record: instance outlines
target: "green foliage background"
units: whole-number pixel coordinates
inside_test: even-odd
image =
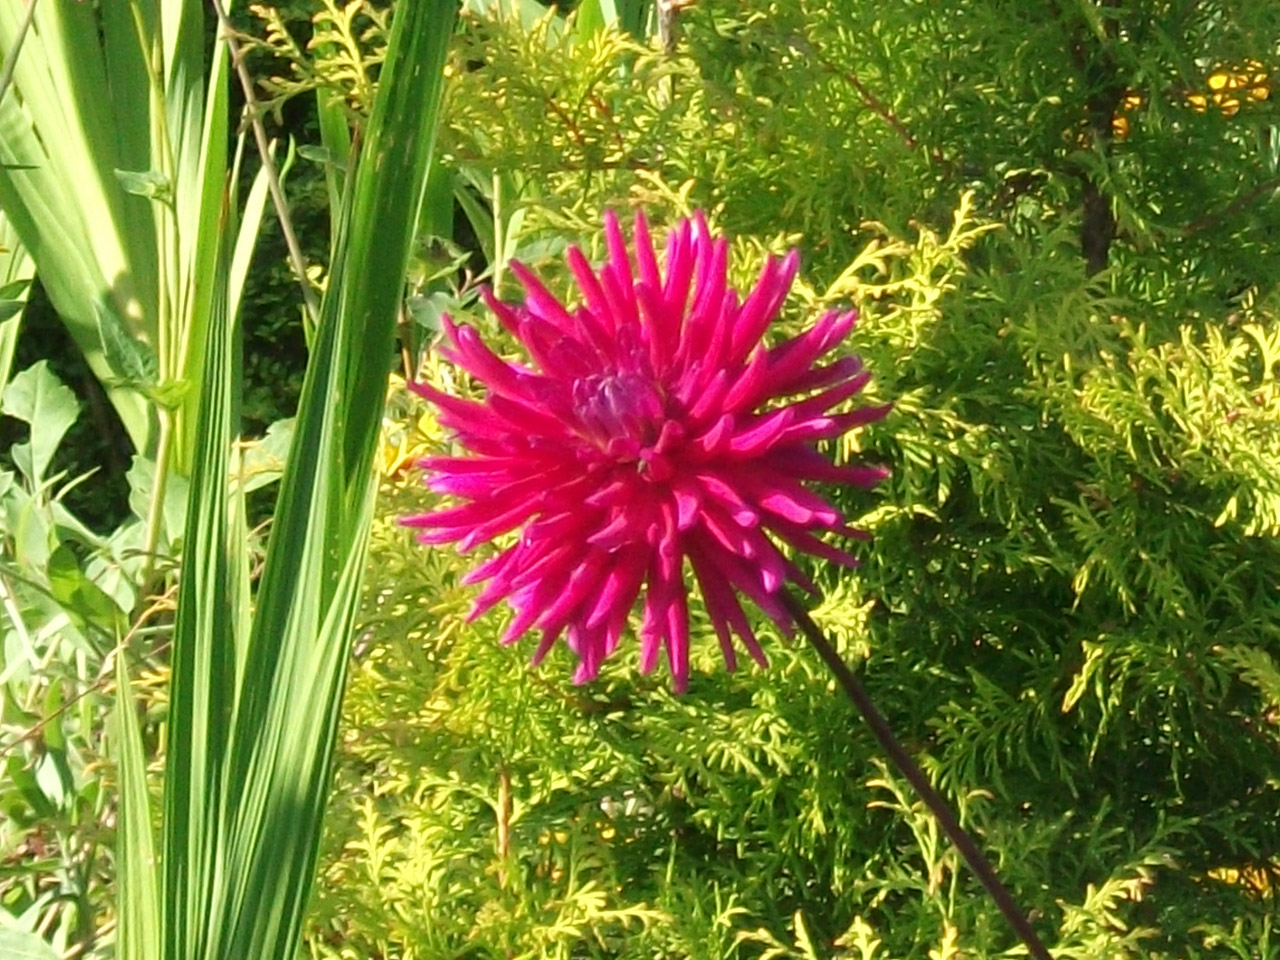
[[[895,474],[874,496],[838,497],[876,535],[856,576],[818,571],[828,592],[817,612],[936,780],[958,804],[1060,957],[1275,957],[1273,870],[1280,854],[1278,617],[1280,606],[1280,345],[1276,195],[1280,134],[1272,98],[1197,113],[1186,96],[1250,57],[1274,65],[1280,13],[1257,4],[720,2],[704,0],[684,12],[674,55],[614,32],[584,37],[558,21],[472,16],[454,59],[445,149],[500,292],[517,297],[503,264],[519,255],[573,296],[557,260],[565,235],[592,246],[603,207],[641,207],[660,224],[701,206],[733,236],[739,282],[749,283],[764,251],[799,245],[806,262],[786,323],[801,324],[825,306],[854,301],[864,317],[849,346],[866,357],[896,412],[842,452],[890,463]],[[689,695],[676,701],[623,654],[597,685],[572,688],[564,662],[529,671],[497,644],[500,616],[466,627],[461,559],[416,547],[389,519],[378,535],[361,666],[352,684],[326,876],[314,918],[312,952],[325,957],[988,957],[1016,953],[1010,934],[808,654],[775,639],[772,669],[725,676],[706,642]],[[425,507],[416,479],[401,476],[385,492],[388,517]],[[465,288],[453,307],[496,337],[493,321],[469,311]],[[415,413],[418,447],[443,442]]]
[[[816,569],[826,595],[815,612],[935,781],[953,800],[1057,957],[1279,958],[1280,780],[1280,93],[1280,7],[1241,0],[966,0],[871,4],[841,0],[699,0],[680,12],[677,45],[584,26],[513,0],[468,0],[450,66],[442,144],[456,206],[426,212],[405,327],[406,353],[434,381],[467,391],[429,348],[442,309],[505,341],[474,299],[479,282],[518,297],[506,265],[517,256],[572,299],[559,254],[573,240],[598,259],[601,211],[642,207],[656,230],[699,207],[731,236],[736,282],[749,285],[765,253],[799,246],[805,265],[781,323],[794,330],[828,307],[855,303],[863,317],[847,348],[864,355],[894,413],[833,454],[885,462],[894,473],[876,492],[833,494],[874,537],[856,574]],[[571,686],[567,654],[527,670],[527,649],[501,647],[502,614],[466,625],[468,558],[416,546],[394,518],[431,506],[411,459],[447,443],[429,413],[398,385],[388,398],[382,487],[328,830],[305,951],[321,958],[983,958],[1020,955],[1010,933],[813,658],[762,626],[773,665],[727,675],[701,622],[690,693],[673,699],[665,676],[639,677],[626,649],[587,687]],[[114,797],[101,773],[102,663],[121,609],[135,609],[140,515],[101,538],[62,506],[62,480],[0,470],[5,592],[51,653],[42,666],[7,633],[0,798],[0,908],[65,950],[107,956]],[[362,118],[384,40],[382,5],[292,2],[265,9],[255,64],[291,125],[313,133],[302,94],[319,85]],[[302,335],[287,268],[269,248],[249,301],[246,415],[256,426],[290,413]],[[327,246],[323,155],[301,156],[288,182],[315,263]],[[1214,77],[1262,72],[1265,94],[1195,109]],[[146,676],[148,744],[157,752],[165,713],[164,671]],[[170,610],[163,598],[138,623],[161,664]],[[75,401],[38,369],[61,424],[75,420]],[[277,469],[282,434],[261,444],[268,474]],[[74,548],[47,556],[51,535]]]

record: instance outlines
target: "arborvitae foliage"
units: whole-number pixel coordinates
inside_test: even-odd
[[[1062,957],[1278,957],[1273,879],[1280,859],[1280,310],[1275,97],[1280,6],[1252,3],[854,3],[703,0],[683,13],[681,45],[668,57],[614,32],[583,38],[559,24],[472,18],[457,50],[444,147],[503,294],[505,257],[515,253],[567,290],[553,254],[565,237],[592,247],[603,206],[641,205],[658,226],[697,205],[737,238],[734,262],[745,282],[765,251],[799,244],[806,264],[785,323],[852,301],[864,316],[848,347],[866,357],[895,413],[860,437],[861,452],[894,468],[879,492],[842,501],[876,535],[857,574],[815,571],[827,594],[814,615],[862,665],[870,691],[963,815]],[[771,668],[724,675],[713,639],[702,636],[689,695],[673,700],[665,677],[639,678],[626,652],[591,687],[572,688],[566,661],[525,669],[526,650],[499,647],[500,614],[466,626],[465,558],[414,546],[392,520],[428,501],[414,476],[398,471],[388,483],[370,574],[370,592],[311,950],[332,957],[993,957],[1017,952],[1008,931],[808,653],[774,637]],[[409,451],[445,444],[429,417],[403,401],[393,426]],[[466,391],[429,355],[424,375]]]

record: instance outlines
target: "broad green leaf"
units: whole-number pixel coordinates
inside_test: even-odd
[[[135,455],[126,477],[130,488],[129,505],[133,514],[141,520],[146,521],[155,481],[155,464],[147,458]],[[163,536],[171,542],[183,528],[189,499],[189,481],[182,477],[170,475],[165,487],[163,509]]]
[[[0,406],[4,414],[24,421],[31,427],[30,456],[27,478],[35,487],[39,487],[55,452],[65,433],[77,418],[79,406],[73,392],[63,384],[51,370],[47,361],[40,361],[18,374],[5,388]]]
[[[109,535],[85,566],[85,572],[122,610],[133,611],[137,603],[141,576],[147,560],[142,552],[145,547],[145,532],[143,523],[135,519],[124,523]],[[59,535],[66,535],[60,522]]]
[[[185,379],[177,380],[167,380],[145,390],[145,395],[158,406],[170,410],[179,410],[191,391],[191,382]]]
[[[44,698],[41,713],[44,717],[58,718],[65,701],[61,680],[51,678],[48,690]],[[51,753],[65,755],[67,747],[67,739],[62,725],[59,721],[46,724],[42,732],[44,748]]]
[[[114,173],[127,193],[164,203],[173,203],[173,185],[169,177],[156,170],[132,171],[116,169]]]
[[[298,145],[297,151],[298,156],[305,160],[323,165],[328,164],[333,162],[332,156],[328,150],[322,146],[317,146],[308,144]]]
[[[454,305],[454,299],[449,293],[436,292],[425,296],[418,296],[410,298],[407,304],[410,316],[415,324],[423,329],[423,337],[433,337],[441,331],[443,318]]]
[[[97,303],[95,312],[103,357],[111,373],[114,384],[140,390],[155,389],[159,375],[159,361],[153,348],[134,337],[111,307],[103,303]]]
[[[50,553],[51,533],[43,506],[32,493],[22,487],[14,486],[0,503],[0,511],[6,536],[12,540],[13,558],[19,566],[34,575],[43,570]],[[15,454],[22,452],[22,448],[30,449],[28,444],[18,444],[12,449]],[[29,464],[29,452],[24,463]]]
[[[53,751],[46,751],[37,762],[34,775],[36,784],[49,803],[54,809],[61,810],[65,808],[74,788],[65,759]]]
[[[5,631],[0,646],[0,686],[14,681],[21,683],[27,681],[35,671],[41,668],[40,658],[23,623],[18,623],[11,629]],[[18,726],[25,726],[39,718],[31,717],[9,696],[0,701],[0,721]]]
[[[547,7],[535,0],[464,0],[461,6],[463,14],[470,14],[482,18],[517,18],[524,29],[528,30],[544,18],[549,16],[556,17],[553,23],[554,36],[558,39],[562,31],[562,18],[556,16],[554,9],[549,13]]]
[[[0,955],[7,960],[60,960],[61,955],[41,937],[31,932],[0,927]]]
[[[496,235],[493,215],[490,209],[473,195],[469,190],[461,189],[456,191],[457,199],[488,262],[493,263],[496,258]]]
[[[2,284],[0,288],[0,300],[10,300],[22,297],[29,291],[31,279],[22,279]],[[0,256],[7,256],[16,252],[7,247],[0,251]]]
[[[270,423],[263,438],[246,445],[240,465],[240,474],[243,492],[248,493],[278,480],[283,473],[293,439],[295,422],[294,417]]]
[[[434,166],[428,178],[425,190],[417,233],[419,237],[432,238],[451,241],[453,237],[453,226],[455,183],[455,177],[452,170],[442,164]]]
[[[57,815],[57,809],[51,802],[39,782],[35,772],[29,768],[22,757],[18,755],[10,755],[6,762],[6,778],[9,786],[15,789],[29,808],[35,820],[53,820]],[[9,817],[26,819],[27,813],[10,810]]]
[[[12,91],[0,104],[0,205],[24,246],[34,252],[44,288],[98,377],[111,374],[103,360],[94,305],[107,300],[139,330],[154,334],[158,316],[157,244],[152,206],[144,199],[127,195],[112,172],[115,168],[148,169],[152,139],[148,89],[140,81],[137,30],[127,4],[112,2],[101,4],[37,4],[34,29],[27,37],[15,67]],[[145,445],[152,428],[143,398],[114,385],[108,392],[135,442]],[[8,49],[20,31],[25,4],[0,6],[0,48]],[[133,56],[119,55],[132,44]]]
[[[96,631],[99,635],[112,636],[122,625],[122,611],[111,598],[85,575],[72,551],[65,546],[60,546],[50,555],[47,571],[50,593],[71,619],[87,636]]]
[[[656,0],[613,0],[618,10],[618,23],[620,27],[639,39],[645,39],[648,33],[647,26],[656,31],[656,18],[654,8]]]
[[[615,25],[617,21],[617,13],[613,0],[583,0],[576,9],[575,31],[579,39],[587,38],[609,26]]]
[[[48,507],[60,542],[76,542],[84,545],[94,551],[105,545],[106,541],[91,530],[59,500],[50,500]],[[65,492],[71,484],[62,488]],[[85,477],[90,478],[94,475],[90,474]]]
[[[0,49],[9,50],[23,30],[28,7],[35,12],[35,25],[14,65],[12,94],[0,100],[0,204],[26,249],[37,251],[42,282],[53,304],[116,407],[138,453],[170,460],[179,474],[190,473],[192,449],[191,430],[205,355],[213,257],[220,228],[228,141],[228,64],[222,46],[206,66],[205,7],[196,0],[165,0],[155,5],[106,0],[101,3],[0,4]],[[161,452],[156,403],[172,409],[172,442]],[[249,214],[240,241],[247,250],[257,236],[258,214]],[[237,307],[241,285],[233,282],[230,306]],[[0,326],[0,373],[4,359],[4,329]]]

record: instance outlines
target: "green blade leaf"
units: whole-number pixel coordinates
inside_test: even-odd
[[[50,556],[47,568],[50,593],[63,609],[71,621],[79,627],[86,637],[92,638],[95,633],[111,637],[123,627],[123,613],[110,596],[86,576],[73,552],[67,546],[59,546]]]
[[[226,769],[239,674],[236,663],[247,638],[241,628],[247,615],[248,595],[242,588],[241,564],[247,533],[233,507],[228,485],[232,446],[236,436],[240,382],[236,336],[226,296],[228,251],[220,250],[206,349],[205,368],[195,432],[195,455],[184,537],[184,555],[174,630],[169,737],[164,802],[163,850],[164,958],[206,960],[235,954],[221,952],[219,940],[226,919],[220,914],[227,791]]]
[[[158,877],[142,735],[124,652],[119,650],[116,656],[117,697],[112,718],[112,729],[120,787],[119,838],[117,849],[118,890],[117,909],[119,920],[117,955],[122,960],[159,960],[162,935]]]
[[[0,302],[0,387],[8,382],[22,314],[34,272],[34,266],[20,240],[4,215],[0,211]]]
[[[152,204],[123,191],[113,169],[149,169],[152,143],[149,93],[135,66],[143,57],[128,4],[40,4],[14,70],[12,91],[0,102],[0,206],[37,264],[45,290],[94,371],[102,379],[110,375],[102,355],[94,304],[106,300],[140,332],[154,338],[158,321],[157,245]],[[134,442],[145,447],[154,425],[143,398],[126,387],[113,386],[107,390]],[[4,5],[0,7],[0,49],[8,49],[21,30],[24,7]]]
[[[223,875],[227,885],[219,932],[224,955],[290,959],[296,949],[303,913],[311,888],[375,490],[372,467],[408,257],[428,175],[446,53],[456,14],[454,0],[407,0],[397,8],[372,119],[358,160],[348,174],[349,190],[339,223],[332,273],[308,370],[262,579],[231,746],[232,757],[225,794],[231,806]]]

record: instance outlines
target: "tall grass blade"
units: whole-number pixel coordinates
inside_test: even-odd
[[[352,139],[343,101],[330,91],[316,90],[316,104],[322,145],[327,154],[325,173],[331,222],[336,224],[342,209],[346,178],[346,167],[352,150]]]
[[[398,5],[369,131],[348,181],[335,243],[331,275],[311,356],[247,645],[237,626],[248,622],[242,570],[234,565],[244,541],[226,486],[238,385],[228,311],[212,310],[197,443],[175,645],[165,816],[165,956],[171,960],[293,960],[315,865],[375,488],[372,468],[407,261],[429,168],[448,40],[456,17],[455,0],[404,0]]]
[[[125,649],[117,649],[115,668],[117,692],[112,725],[120,789],[117,865],[118,919],[116,955],[120,960],[158,960],[161,928],[159,883],[152,832],[151,804],[147,787],[146,760]]]
[[[240,376],[236,335],[225,294],[228,271],[218,268],[209,325],[204,378],[195,438],[195,454],[173,645],[164,808],[164,957],[176,959],[221,956],[209,950],[219,934],[220,852],[224,835],[226,768],[238,680],[237,650],[247,639],[238,629],[248,615],[249,596],[241,587],[242,560],[247,534],[242,521],[233,525],[229,483],[232,445],[237,435]],[[219,264],[225,267],[229,252],[223,251]]]

